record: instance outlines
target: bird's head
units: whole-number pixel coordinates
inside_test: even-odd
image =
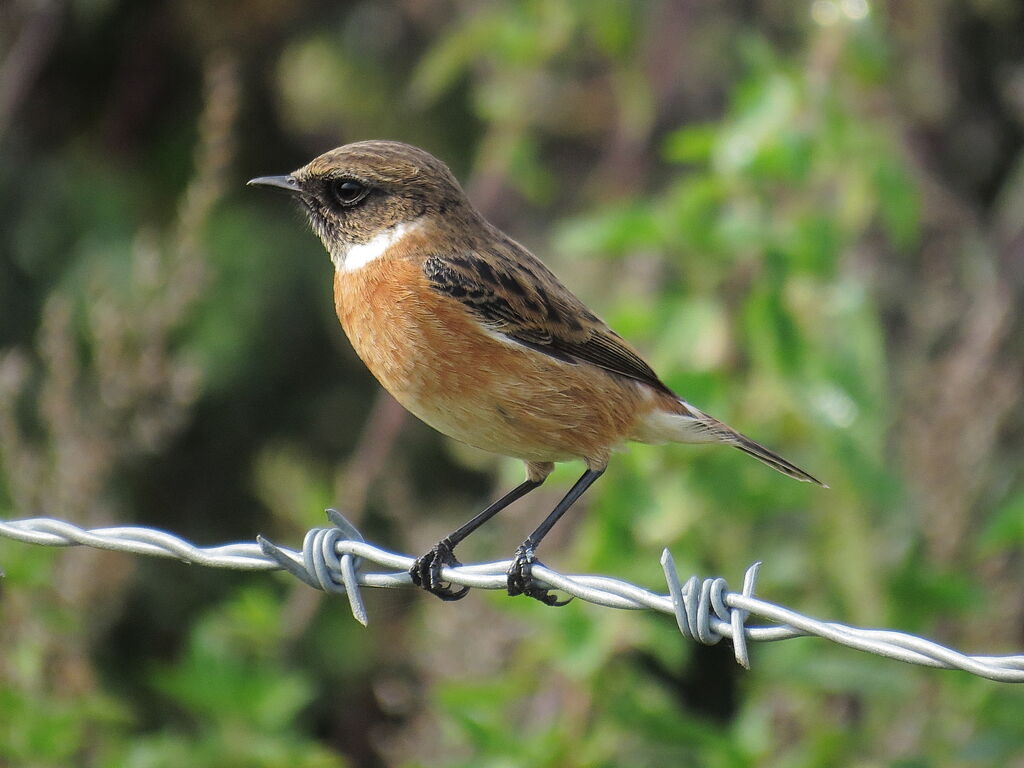
[[[362,141],[327,151],[290,175],[253,178],[247,184],[281,188],[294,195],[303,205],[313,229],[321,239],[336,265],[342,265],[349,250],[354,246],[363,245],[404,225],[408,226],[427,217],[452,220],[477,218],[458,182],[445,164],[426,151],[404,143],[389,141]]]

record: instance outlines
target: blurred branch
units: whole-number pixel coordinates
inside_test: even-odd
[[[664,549],[661,561],[670,592],[666,596],[614,578],[592,575],[564,575],[537,563],[532,572],[538,583],[600,606],[632,610],[652,610],[673,615],[683,636],[710,646],[725,638],[732,639],[737,662],[749,669],[747,641],[775,641],[806,636],[816,636],[858,650],[917,665],[966,671],[995,681],[1024,683],[1024,655],[1008,656],[967,655],[916,636],[890,630],[860,628],[811,618],[753,596],[760,562],[747,569],[742,592],[729,592],[724,578],[691,579],[682,584],[670,553]],[[355,618],[365,625],[368,620],[359,587],[398,588],[411,586],[408,570],[416,559],[387,551],[364,542],[358,531],[334,509],[327,512],[333,527],[312,529],[307,533],[301,552],[279,547],[258,536],[257,543],[241,543],[201,548],[169,533],[144,527],[116,527],[87,530],[59,520],[44,518],[0,522],[0,536],[46,546],[82,545],[108,550],[170,558],[201,565],[239,570],[285,570],[312,587],[336,594],[347,594]],[[442,578],[454,585],[497,590],[505,589],[508,561],[442,568]],[[747,627],[745,623],[751,614],[777,623],[773,626]],[[361,572],[365,560],[396,571]]]
[[[0,141],[4,135],[22,101],[31,90],[56,40],[63,11],[62,3],[57,0],[34,0],[22,4],[27,8],[23,25],[0,66]]]
[[[390,394],[381,389],[376,395],[358,441],[340,476],[336,491],[344,495],[347,509],[364,510],[369,488],[387,467],[389,456],[402,427],[407,421],[406,412]]]

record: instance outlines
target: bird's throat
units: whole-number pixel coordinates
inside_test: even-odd
[[[378,259],[399,243],[408,235],[420,226],[418,221],[400,223],[380,231],[365,242],[352,244],[341,243],[335,244],[330,250],[331,258],[337,272],[342,273],[358,271]]]

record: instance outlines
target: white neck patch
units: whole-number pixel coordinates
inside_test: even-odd
[[[418,227],[418,222],[403,222],[382,231],[365,243],[355,244],[339,249],[331,254],[332,261],[337,272],[353,272],[358,270],[380,257],[390,248],[398,243],[410,232]]]

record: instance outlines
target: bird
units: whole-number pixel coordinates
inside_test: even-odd
[[[332,261],[335,312],[354,350],[382,386],[411,413],[441,433],[476,448],[523,460],[526,479],[417,558],[410,571],[413,583],[446,601],[459,600],[469,591],[442,579],[442,568],[459,565],[454,548],[496,514],[541,485],[559,462],[583,460],[586,471],[516,550],[507,571],[507,594],[526,595],[551,606],[565,603],[531,576],[539,543],[564,514],[605,471],[612,453],[625,443],[717,443],[735,447],[794,479],[828,487],[804,470],[692,405],[667,386],[634,348],[587,307],[538,257],[493,225],[475,209],[448,166],[427,151],[399,141],[371,140],[346,144],[322,154],[291,174],[253,178],[247,184],[286,190],[299,203]]]

